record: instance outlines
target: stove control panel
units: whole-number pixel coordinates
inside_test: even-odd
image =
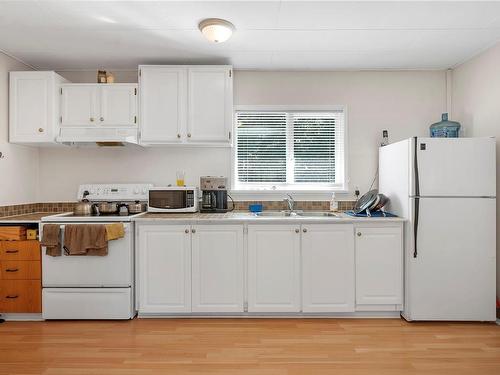
[[[91,201],[148,201],[148,196],[149,188],[153,186],[152,184],[85,184],[79,186],[77,198],[79,200],[85,198]]]

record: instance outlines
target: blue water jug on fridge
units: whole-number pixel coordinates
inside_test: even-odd
[[[461,126],[459,122],[453,121],[448,121],[448,113],[442,113],[442,121],[435,123],[430,126],[430,137],[453,138],[459,138],[459,131]]]

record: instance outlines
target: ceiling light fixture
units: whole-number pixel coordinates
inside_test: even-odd
[[[199,28],[202,33],[210,42],[217,43],[221,43],[226,41],[230,38],[232,34],[235,29],[234,25],[228,21],[222,19],[214,18],[210,18],[204,20],[199,23]]]

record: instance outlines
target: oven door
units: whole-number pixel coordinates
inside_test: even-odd
[[[193,190],[150,190],[149,192],[148,211],[153,212],[194,212],[197,210],[196,205],[196,192]]]
[[[108,245],[108,255],[104,256],[69,256],[64,254],[64,249],[61,256],[53,257],[45,254],[45,247],[42,247],[42,283],[43,287],[128,287],[132,286],[133,268],[133,231],[131,223],[124,223],[125,233],[125,237],[110,241]],[[64,223],[58,223],[61,227],[61,244],[64,244]],[[84,225],[86,223],[71,223]]]

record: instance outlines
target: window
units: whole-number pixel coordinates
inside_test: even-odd
[[[344,165],[344,155],[345,129],[344,109],[325,111],[299,111],[247,110],[237,111],[235,115],[236,140],[234,170],[235,175],[233,188],[237,190],[285,190],[289,189],[316,190],[345,190]]]

